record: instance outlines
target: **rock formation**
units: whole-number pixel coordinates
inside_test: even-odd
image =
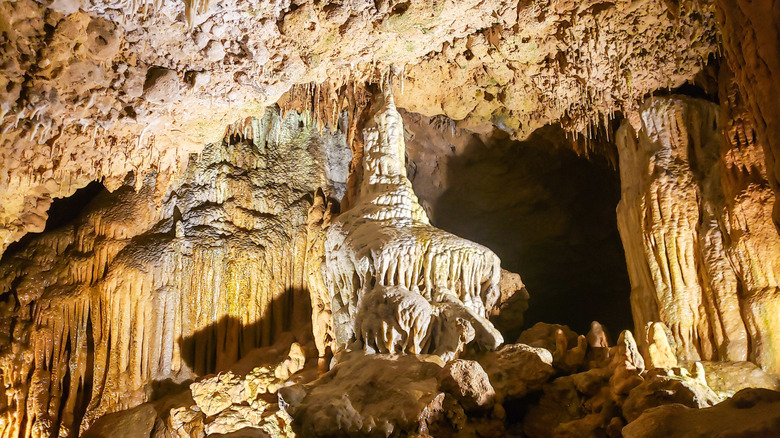
[[[222,141],[208,145],[200,156],[193,156],[181,180],[155,202],[156,180],[152,174],[138,192],[128,188],[101,195],[86,214],[74,224],[33,239],[25,249],[7,257],[1,271],[6,343],[3,347],[2,373],[8,381],[4,433],[9,436],[44,436],[59,430],[66,434],[86,429],[98,416],[137,405],[150,397],[153,382],[168,379],[180,382],[202,374],[224,369],[255,347],[271,344],[282,331],[293,329],[302,340],[312,336],[294,322],[308,320],[310,311],[305,272],[307,235],[306,224],[310,196],[318,186],[329,186],[323,164],[321,135],[306,117],[291,113],[284,118],[270,109],[263,117],[229,127]]]
[[[780,397],[780,153],[780,10],[778,0],[462,0],[264,0],[186,1],[15,0],[0,3],[0,410],[2,438],[274,436],[546,437],[780,436],[777,408]]]
[[[661,0],[576,3],[568,0],[470,0],[456,3],[402,2],[393,0],[333,2],[236,0],[213,2],[59,0],[43,3],[27,0],[0,5],[4,34],[0,59],[1,152],[0,250],[29,232],[41,231],[51,199],[68,196],[91,181],[103,179],[110,190],[119,188],[128,170],[144,174],[155,170],[161,186],[175,179],[187,164],[188,155],[217,140],[224,126],[274,103],[295,84],[302,85],[313,107],[335,126],[355,84],[375,80],[389,65],[408,66],[402,101],[406,107],[429,116],[443,114],[484,130],[493,121],[523,137],[547,123],[563,119],[580,132],[620,108],[632,109],[643,95],[661,87],[677,87],[695,76],[700,64],[718,49],[713,5],[687,0],[678,5]]]
[[[500,259],[488,248],[434,228],[419,203],[407,178],[404,164],[405,150],[402,119],[395,106],[391,86],[388,82],[381,107],[374,116],[374,123],[363,131],[364,144],[362,180],[351,208],[339,216],[326,231],[324,267],[338,349],[345,349],[354,341],[362,341],[364,348],[385,353],[432,353],[448,359],[473,339],[481,347],[494,348],[503,342],[502,336],[486,318],[500,297]]]
[[[778,285],[780,240],[771,222],[772,199],[760,149],[756,144],[738,94],[727,82],[722,87],[722,114],[729,125],[722,127],[717,106],[708,102],[680,97],[651,99],[643,105],[641,126],[638,131],[625,121],[617,134],[616,141],[620,156],[622,198],[618,208],[618,223],[624,243],[632,286],[632,306],[636,327],[640,329],[655,321],[662,321],[670,328],[677,357],[684,360],[715,359],[740,361],[749,359],[770,370],[779,371],[777,344],[772,328],[778,325]]]

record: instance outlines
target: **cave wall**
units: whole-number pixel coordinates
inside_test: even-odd
[[[546,210],[542,187],[524,183],[553,161],[560,176],[543,175],[549,181],[579,177],[579,190],[597,180],[611,190],[609,171],[592,173],[571,152],[556,150],[550,138],[540,150],[506,148],[485,138],[497,126],[512,139],[523,139],[552,122],[590,136],[595,122],[607,125],[616,110],[627,118],[618,136],[622,193],[617,215],[631,282],[631,304],[640,346],[648,323],[660,320],[670,327],[678,358],[752,360],[769,370],[780,371],[777,340],[780,204],[774,201],[779,183],[780,8],[777,1],[624,0],[612,2],[559,0],[439,2],[142,2],[56,1],[51,4],[24,0],[0,3],[0,251],[27,233],[45,230],[51,199],[67,197],[96,179],[108,189],[74,222],[27,239],[5,255],[0,269],[1,307],[4,436],[73,434],[104,413],[132,406],[152,397],[154,380],[181,382],[194,375],[219,369],[255,346],[267,344],[281,331],[297,328],[305,339],[312,298],[316,339],[327,335],[330,315],[322,296],[309,296],[307,289],[324,290],[319,274],[329,207],[322,211],[321,223],[305,220],[311,203],[327,204],[326,195],[310,197],[318,186],[337,198],[346,192],[349,131],[356,131],[357,83],[374,82],[397,64],[400,106],[437,118],[437,136],[451,135],[446,143],[430,141],[409,153],[419,177],[415,188],[434,223],[490,245],[520,244],[521,252],[495,250],[551,304],[567,278],[581,290],[565,309],[539,318],[593,318],[622,329],[624,312],[614,312],[624,264],[615,259],[614,216],[601,216],[614,197],[585,198],[600,207],[590,209],[558,183],[547,198],[568,204],[574,216]],[[721,69],[719,105],[687,98],[643,99],[658,88],[674,88],[693,78],[721,46],[729,69]],[[272,115],[222,128],[273,103],[296,84],[303,100],[334,131],[314,132],[311,117]],[[473,146],[470,135],[455,139],[455,129],[466,129],[484,136]],[[430,155],[454,156],[450,173]],[[498,192],[513,171],[519,190]],[[519,209],[528,222],[513,223]],[[347,106],[353,119],[339,121]],[[481,225],[461,227],[465,217]],[[535,217],[519,205],[532,203]],[[481,191],[451,191],[453,185]],[[556,243],[543,248],[534,238]]]
[[[718,18],[726,59],[744,100],[744,105],[751,117],[751,122],[754,126],[758,142],[763,149],[766,162],[767,180],[776,194],[780,191],[780,102],[775,98],[780,92],[780,15],[780,2],[773,0],[755,2],[741,1],[717,0]],[[775,202],[773,217],[776,226],[780,228],[780,202]]]
[[[0,3],[0,190],[0,250],[25,234],[43,230],[50,199],[65,197],[94,180],[102,180],[109,190],[116,190],[130,171],[140,174],[156,172],[160,197],[186,166],[189,154],[199,152],[205,144],[219,140],[225,125],[257,113],[299,84],[315,108],[339,108],[322,115],[334,127],[343,108],[355,106],[349,90],[377,80],[393,64],[404,71],[405,92],[398,95],[399,105],[430,116],[444,114],[478,130],[498,123],[522,138],[547,123],[562,120],[578,131],[618,109],[633,109],[644,94],[661,87],[680,85],[697,74],[700,62],[718,49],[713,5],[697,1],[627,0],[611,2],[556,0],[502,0],[451,2],[350,1],[346,2],[234,0],[216,2],[59,0],[52,2],[21,0]]]
[[[344,134],[319,133],[311,117],[292,112],[282,119],[278,111],[268,110],[263,117],[231,125],[220,142],[209,144],[199,156],[193,156],[183,176],[159,201],[155,194],[156,177],[148,175],[138,192],[128,185],[112,193],[103,193],[73,222],[29,240],[28,244],[5,256],[0,269],[4,336],[1,366],[6,385],[2,436],[76,435],[103,414],[134,407],[152,397],[159,382],[169,380],[175,384],[231,365],[253,348],[271,344],[282,331],[291,331],[302,343],[311,338],[311,315],[307,263],[307,218],[315,190],[321,186],[332,196],[343,190],[344,181],[329,181],[323,145],[347,151]]]
[[[641,128],[637,131],[625,121],[616,136],[620,160],[622,196],[617,212],[632,286],[631,301],[636,330],[641,333],[651,321],[663,321],[674,335],[676,355],[685,360],[752,360],[768,370],[777,371],[775,328],[779,324],[777,304],[780,240],[771,223],[772,204],[760,146],[756,143],[739,97],[723,74],[721,105],[686,97],[652,98],[643,105]]]

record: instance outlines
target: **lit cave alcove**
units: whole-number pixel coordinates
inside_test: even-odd
[[[580,156],[572,150],[571,142],[559,126],[548,126],[535,131],[526,141],[513,141],[499,129],[486,136],[452,130],[447,122],[431,133],[431,127],[418,124],[425,118],[407,113],[411,135],[408,147],[409,173],[416,192],[427,209],[435,226],[490,247],[501,259],[503,268],[520,274],[531,296],[522,327],[515,321],[497,321],[498,327],[509,341],[517,338],[521,330],[540,322],[564,324],[581,334],[587,332],[592,321],[598,321],[614,334],[633,327],[629,300],[630,290],[624,252],[617,227],[615,208],[620,198],[619,172],[602,155]],[[437,155],[420,150],[420,138],[426,134],[425,141],[440,138],[433,142]]]

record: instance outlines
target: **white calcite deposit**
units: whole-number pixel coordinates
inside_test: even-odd
[[[405,171],[405,147],[402,121],[393,101],[392,91],[387,86],[382,105],[364,131],[363,178],[351,209],[342,214],[328,229],[325,244],[325,278],[330,295],[337,346],[345,349],[357,339],[370,351],[430,353],[449,358],[465,344],[475,339],[482,347],[495,348],[503,342],[502,336],[486,318],[500,296],[499,283],[501,272],[499,258],[488,248],[433,227],[413,191]]]

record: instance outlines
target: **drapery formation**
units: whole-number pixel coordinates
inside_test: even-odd
[[[232,125],[221,142],[208,145],[200,156],[193,156],[183,178],[159,203],[154,201],[154,178],[148,178],[139,193],[128,187],[101,195],[75,224],[33,238],[24,249],[6,258],[0,276],[4,305],[3,320],[6,338],[14,338],[2,353],[1,370],[7,386],[1,436],[29,436],[74,435],[105,413],[132,407],[149,399],[157,382],[169,379],[178,382],[227,367],[252,348],[272,343],[279,332],[292,330],[298,337],[307,338],[310,309],[306,275],[307,215],[314,189],[328,186],[320,148],[324,137],[338,134],[320,133],[309,118],[292,112],[283,118],[271,109],[263,117]]]
[[[618,132],[617,141],[620,158],[622,198],[617,210],[619,227],[624,244],[632,287],[632,309],[637,330],[642,330],[654,320],[668,324],[675,339],[678,358],[692,360],[751,360],[771,371],[780,371],[779,341],[773,332],[779,323],[780,239],[774,231],[771,216],[773,200],[766,174],[763,155],[734,88],[722,80],[722,119],[717,105],[700,100],[680,97],[651,99],[643,105],[641,127],[637,130],[625,122]]]

